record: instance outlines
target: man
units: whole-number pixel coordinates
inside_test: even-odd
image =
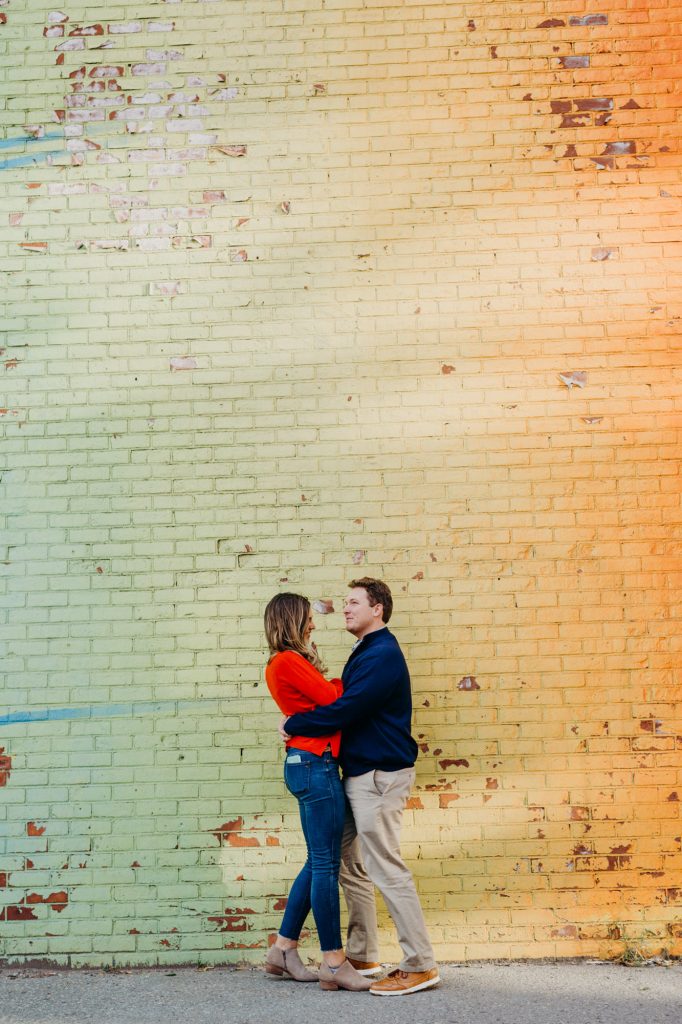
[[[412,706],[409,672],[398,642],[386,627],[392,612],[392,594],[384,582],[367,577],[353,581],[344,609],[346,629],[358,639],[343,671],[344,694],[332,704],[289,717],[283,724],[285,734],[316,736],[342,729],[341,759],[345,791],[351,810],[346,823],[340,877],[349,911],[347,957],[361,974],[372,975],[380,972],[374,884],[381,891],[396,928],[403,953],[402,963],[384,979],[373,983],[369,991],[376,995],[403,995],[436,986],[440,980],[414,882],[400,855],[400,830],[403,810],[415,776],[414,766],[418,749],[410,731]]]

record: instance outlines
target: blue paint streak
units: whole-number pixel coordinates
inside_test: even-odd
[[[6,160],[0,161],[0,170],[8,169],[14,167],[34,165],[45,160],[49,157],[66,155],[68,151],[64,150],[56,150],[54,151],[47,151],[36,154],[32,156],[23,156],[11,158]]]
[[[60,708],[50,708],[31,711],[18,711],[0,716],[0,726],[35,722],[75,720],[118,717],[137,717],[142,714],[155,713],[167,713],[178,714],[182,711],[202,705],[213,705],[219,702],[215,699],[192,701],[188,700],[176,701],[171,700],[152,702],[140,702]]]
[[[21,146],[25,143],[31,143],[49,141],[57,139],[64,140],[64,131],[55,131],[57,132],[45,133],[42,137],[38,138],[32,135],[28,135],[5,139],[0,139],[0,150],[13,148],[17,146]]]

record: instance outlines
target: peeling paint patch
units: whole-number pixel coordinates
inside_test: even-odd
[[[244,824],[243,818],[241,816],[234,820],[226,822],[216,830],[212,832],[219,841],[222,846],[224,842],[233,847],[257,847],[261,845],[256,836],[243,836],[242,831]]]
[[[6,748],[0,746],[0,787],[6,786],[10,778],[12,767],[12,759],[6,752]]]
[[[196,358],[189,356],[184,356],[180,357],[172,357],[170,360],[170,366],[173,371],[189,370],[198,368],[198,364]]]
[[[602,247],[592,248],[591,255],[591,261],[598,262],[603,262],[610,259],[617,254],[617,249]]]
[[[47,253],[48,247],[48,242],[22,242],[17,244],[25,251],[39,254],[43,254]]]
[[[95,24],[93,25],[76,27],[69,32],[69,37],[79,37],[98,36],[104,34],[104,27],[100,24]]]
[[[27,894],[19,903],[7,906],[0,910],[0,921],[17,922],[37,919],[33,908],[38,905],[46,905],[53,911],[60,913],[68,906],[68,892],[62,891],[54,892],[45,897],[36,893]]]
[[[223,932],[243,932],[249,930],[249,926],[245,915],[251,915],[255,913],[253,909],[249,908],[225,908],[224,914],[216,916],[209,916],[208,920],[221,925],[217,930]]]
[[[608,25],[608,15],[604,14],[587,14],[589,15],[577,16],[571,16],[569,20],[569,26],[591,26]]]
[[[26,823],[26,832],[28,836],[35,837],[43,836],[46,830],[46,825],[37,825],[34,821],[30,821]]]
[[[313,602],[312,606],[314,611],[320,614],[325,615],[331,614],[335,612],[333,601],[328,599],[318,599]]]
[[[174,297],[180,294],[181,285],[179,281],[167,281],[163,282],[154,282],[149,285],[149,295],[160,295],[166,297]]]
[[[568,371],[558,374],[559,378],[564,385],[570,390],[574,386],[582,389],[586,386],[588,378],[587,377],[587,373],[583,371]]]
[[[248,151],[246,145],[221,145],[214,147],[216,151],[228,156],[238,158],[246,156]]]
[[[55,47],[56,52],[60,53],[62,57],[65,52],[84,50],[86,46],[84,39],[79,37],[67,39],[62,43]]]
[[[459,682],[457,686],[458,690],[463,691],[467,691],[480,690],[480,687],[475,676],[464,676]]]
[[[582,69],[590,68],[590,60],[589,56],[577,55],[570,55],[559,58],[559,66],[563,69],[569,70]]]

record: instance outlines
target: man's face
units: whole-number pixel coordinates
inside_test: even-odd
[[[344,614],[346,630],[359,638],[383,625],[383,606],[379,604],[372,606],[369,601],[368,594],[364,588],[359,587],[350,589],[344,605]]]

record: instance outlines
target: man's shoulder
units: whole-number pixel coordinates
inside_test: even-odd
[[[348,664],[349,667],[360,661],[371,661],[375,660],[383,662],[395,659],[405,663],[404,655],[397,639],[389,630],[385,628],[370,634],[351,652]]]

